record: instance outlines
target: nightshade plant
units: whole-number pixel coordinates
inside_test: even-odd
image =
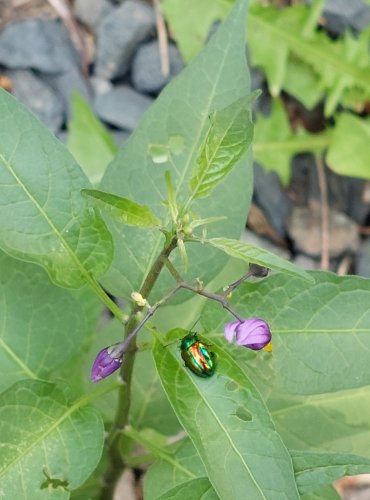
[[[99,176],[94,170],[93,186],[70,154],[29,112],[5,92],[0,92],[0,244],[1,248],[0,415],[0,497],[22,499],[112,498],[115,485],[124,468],[150,464],[144,480],[144,499],[188,498],[255,499],[336,498],[331,482],[345,474],[369,472],[370,342],[369,281],[323,273],[308,273],[266,251],[239,242],[251,196],[252,177],[250,148],[253,132],[250,109],[249,80],[246,66],[244,28],[248,1],[240,0],[204,50],[162,93],[125,146]],[[200,316],[202,342],[218,358],[210,377],[200,377],[184,366],[178,346]],[[252,350],[269,341],[272,330],[273,352]],[[96,326],[104,307],[113,317]],[[225,324],[229,341],[235,335],[236,344],[229,344],[224,337]],[[250,345],[248,334],[258,334]],[[264,267],[274,271],[267,278]]]

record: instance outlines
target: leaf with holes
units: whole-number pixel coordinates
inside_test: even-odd
[[[179,350],[174,346],[165,347],[157,340],[154,346],[153,353],[159,375],[164,388],[178,418],[194,444],[206,469],[208,477],[216,492],[221,498],[286,499],[299,499],[290,456],[275,429],[267,409],[255,387],[227,351],[217,347],[216,353],[218,362],[216,372],[212,377],[205,379],[196,376],[184,366]]]
[[[40,264],[45,267],[54,282],[65,287],[80,287],[87,281],[91,280],[90,273],[100,276],[108,269],[112,256],[112,243],[110,234],[101,218],[90,209],[80,193],[81,188],[88,187],[88,180],[65,147],[24,107],[5,91],[0,90],[0,182],[0,248],[15,257]]]

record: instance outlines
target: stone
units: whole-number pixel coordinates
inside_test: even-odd
[[[281,237],[285,237],[286,231],[285,227],[287,218],[290,208],[290,201],[285,191],[282,187],[279,178],[275,172],[268,172],[255,162],[254,167],[254,192],[253,196],[256,204],[264,213],[271,225]]]
[[[115,87],[110,91],[96,96],[94,107],[96,113],[101,119],[111,125],[131,131],[135,129],[142,115],[149,107],[154,100],[142,95],[126,85],[120,85]]]
[[[112,90],[113,88],[113,84],[108,80],[102,78],[96,77],[91,77],[90,80],[90,84],[93,90],[94,94],[95,95],[102,94]]]
[[[79,57],[72,44],[66,29],[61,21],[57,20],[31,18],[6,25],[0,34],[0,63],[8,68],[19,69],[33,69],[44,73],[55,74],[64,72],[73,67],[80,67]]]
[[[149,5],[139,0],[126,0],[123,4],[116,8],[102,20],[97,30],[97,43],[96,52],[95,75],[108,80],[123,76],[128,70],[130,65],[135,51],[140,43],[146,40],[155,29],[155,16],[153,8]]]
[[[342,34],[346,28],[352,28],[358,31],[366,28],[370,23],[370,6],[366,5],[363,0],[326,0],[323,11],[325,22],[325,29],[331,34],[336,36]],[[310,4],[313,0],[309,0]]]
[[[360,246],[355,258],[355,270],[356,274],[363,277],[370,278],[370,238],[368,237],[361,242]]]
[[[131,76],[134,87],[140,92],[152,94],[158,94],[169,81],[177,74],[181,71],[184,65],[181,55],[177,48],[174,44],[168,44],[168,50],[170,71],[168,76],[163,75],[161,68],[159,45],[157,41],[153,41],[143,45],[138,49],[135,55],[132,66],[132,72]]]
[[[320,269],[320,264],[319,260],[313,258],[303,254],[299,254],[293,259],[293,263],[299,267],[300,267],[307,270],[315,270]]]
[[[314,257],[319,257],[321,253],[321,210],[319,206],[310,207],[293,207],[287,226],[288,232],[297,250]],[[336,258],[346,252],[356,252],[359,246],[358,228],[356,223],[346,215],[338,211],[330,210],[329,215],[329,255]]]
[[[82,23],[87,26],[94,34],[102,19],[112,12],[114,8],[112,4],[107,0],[75,0],[73,6],[73,11],[76,19]]]
[[[30,70],[9,70],[8,74],[12,82],[13,94],[16,98],[30,109],[54,134],[59,131],[64,121],[64,107],[61,100],[49,85],[37,76]]]
[[[71,67],[68,71],[55,75],[50,75],[44,76],[44,80],[50,85],[63,101],[66,112],[66,116],[68,120],[71,118],[71,92],[78,92],[86,101],[90,102],[92,93],[87,81],[82,75],[80,71],[77,67]]]

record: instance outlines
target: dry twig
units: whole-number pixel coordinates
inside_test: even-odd
[[[156,22],[158,38],[160,57],[161,65],[161,69],[163,76],[167,77],[170,71],[169,60],[168,41],[167,32],[164,19],[161,10],[159,0],[153,0],[153,5],[155,10],[156,18]]]

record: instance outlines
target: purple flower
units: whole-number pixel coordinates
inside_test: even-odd
[[[225,336],[228,342],[234,342],[238,345],[254,350],[260,350],[270,343],[271,339],[271,333],[268,325],[264,320],[257,318],[251,318],[240,321],[234,321],[226,324],[224,330]]]
[[[120,343],[105,348],[100,351],[95,360],[91,370],[90,379],[93,382],[97,382],[110,375],[115,371],[121,367],[122,361],[122,351],[117,347],[122,344]]]

